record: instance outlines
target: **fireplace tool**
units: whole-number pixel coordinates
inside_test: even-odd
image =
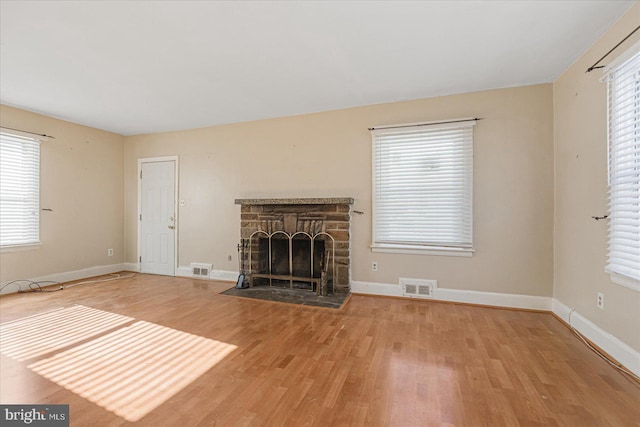
[[[241,239],[241,243],[237,245],[239,264],[239,276],[235,287],[239,289],[248,288],[247,281],[245,271],[245,257],[246,249],[248,245],[248,241],[245,239]]]

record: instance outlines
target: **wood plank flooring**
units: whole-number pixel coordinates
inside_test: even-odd
[[[59,292],[2,296],[0,300],[0,403],[69,404],[72,426],[430,426],[640,426],[640,387],[598,358],[552,315],[431,302],[353,295],[341,310],[306,307],[218,295],[233,284],[148,275],[138,275],[129,279],[77,286]]]

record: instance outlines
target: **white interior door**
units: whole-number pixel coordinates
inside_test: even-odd
[[[140,272],[145,273],[175,276],[175,228],[176,224],[175,201],[175,161],[150,161],[141,163],[140,202]]]

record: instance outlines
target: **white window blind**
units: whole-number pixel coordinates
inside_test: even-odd
[[[19,245],[39,244],[39,173],[40,141],[23,136],[0,132],[0,246],[5,247]]]
[[[472,248],[473,129],[474,119],[455,123],[385,128],[372,130],[373,148],[373,207],[374,211],[373,228],[373,247],[442,248]]]
[[[609,240],[607,271],[635,281],[635,286],[640,285],[640,53],[636,53],[632,57],[610,71],[607,77],[608,84],[609,126]]]

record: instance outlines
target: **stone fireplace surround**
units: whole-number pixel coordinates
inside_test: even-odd
[[[350,293],[350,214],[351,206],[354,202],[354,198],[274,198],[272,199],[236,199],[235,204],[241,205],[241,239],[247,239],[254,233],[259,230],[269,233],[281,231],[291,234],[301,231],[311,234],[325,232],[333,238],[335,243],[335,275],[331,268],[329,272],[333,284],[332,289],[334,293]],[[249,243],[252,249],[252,254],[259,252],[259,239],[256,235]],[[245,264],[247,271],[249,266],[248,250],[245,256]],[[250,261],[256,266],[257,259]]]

